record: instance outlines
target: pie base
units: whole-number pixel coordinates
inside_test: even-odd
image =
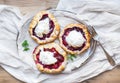
[[[90,33],[88,31],[86,26],[82,24],[70,24],[66,26],[62,31],[59,36],[60,44],[61,47],[67,52],[71,54],[80,54],[86,50],[90,47],[90,43],[91,37]],[[84,31],[82,32],[86,33],[84,34],[86,38],[86,44],[82,49],[82,50],[78,51],[80,50],[73,51],[68,49],[68,47],[67,49],[65,45],[63,45],[62,40],[63,42],[62,37],[62,36],[67,28],[72,28],[73,27],[78,27]]]
[[[60,26],[54,16],[50,13],[46,11],[40,11],[39,13],[34,16],[31,22],[29,27],[29,31],[30,35],[32,38],[33,39],[39,44],[43,44],[54,41],[57,37],[59,34],[60,30]],[[40,19],[41,19],[44,14],[48,14],[48,17],[53,21],[54,25],[54,29],[49,38],[43,39],[45,40],[40,40],[40,39],[33,35],[33,30],[37,24],[38,24]]]
[[[43,45],[39,45],[35,50],[33,54],[35,62],[37,60],[36,56],[38,53],[40,49],[45,48],[49,48],[49,49],[54,47],[56,50],[57,52],[58,50],[58,53],[62,55],[64,58],[64,60],[60,66],[56,69],[54,69],[44,68],[42,64],[38,63],[36,63],[38,70],[44,73],[54,74],[62,72],[65,68],[67,59],[66,52],[58,45],[54,43],[50,43],[50,44]]]

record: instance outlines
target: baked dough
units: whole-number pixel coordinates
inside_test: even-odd
[[[90,47],[90,43],[91,37],[90,33],[88,31],[86,26],[82,24],[70,24],[68,25],[64,28],[60,34],[59,38],[60,42],[60,46],[66,51],[71,54],[80,54],[81,53]],[[77,33],[78,34],[78,33],[82,34],[82,37],[76,37],[77,36],[74,34],[71,35],[75,37],[72,38],[71,39],[71,40],[68,40],[71,41],[72,40],[73,41],[71,42],[70,43],[66,41],[67,37],[70,33],[71,32],[73,31],[76,31]],[[83,43],[82,46],[80,46],[74,45],[77,44],[79,45],[79,43]],[[77,39],[74,38],[81,38],[81,41]],[[67,30],[68,32],[69,33],[66,32]],[[80,35],[76,35],[78,36],[80,36]],[[75,40],[75,44],[74,43]]]
[[[53,15],[47,11],[40,11],[39,13],[34,16],[30,24],[29,28],[29,32],[32,38],[33,39],[39,44],[43,44],[54,41],[58,36],[58,35],[60,31],[60,27],[57,21]],[[45,34],[43,29],[44,29],[46,28],[41,28],[38,26],[40,24],[42,26],[43,23],[45,25],[42,27],[50,25],[49,26],[49,30],[51,30],[51,31],[49,34],[48,32],[46,33]],[[36,27],[40,28],[38,29],[37,32],[41,31],[39,29],[42,29],[43,30],[43,33],[41,33],[42,37],[41,37],[38,35],[37,34],[35,31]],[[47,18],[48,20],[49,18],[49,23],[47,23],[47,24],[43,22],[42,23],[39,23]]]
[[[59,45],[54,43],[49,43],[51,44],[41,45],[37,46],[35,49],[33,53],[34,59],[38,69],[39,70],[42,72],[47,73],[56,74],[54,73],[59,73],[63,71],[66,65],[66,62],[67,58],[66,53]],[[45,53],[46,52],[48,52],[44,49],[49,49],[50,50],[49,53],[50,51],[54,53],[54,58],[58,59],[57,60],[57,62],[51,64],[47,63],[45,64],[41,62],[43,61],[39,59],[42,59],[39,57],[44,56],[40,54],[42,54],[41,51],[43,48]],[[46,55],[49,56],[46,58],[49,58],[50,54]],[[55,54],[58,53],[57,55]],[[46,60],[49,61],[51,60]],[[56,68],[55,66],[56,63]]]

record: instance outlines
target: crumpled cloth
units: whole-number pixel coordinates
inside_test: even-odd
[[[19,9],[10,6],[0,5],[0,33],[0,65],[8,72],[16,78],[22,81],[29,83],[36,83],[40,82],[45,83],[53,83],[53,82],[57,83],[61,83],[61,82],[65,83],[80,82],[87,79],[91,78],[105,71],[113,69],[115,66],[114,67],[110,65],[105,56],[103,51],[99,45],[98,45],[93,57],[92,58],[89,62],[79,69],[79,71],[72,73],[64,73],[57,75],[55,75],[43,74],[38,71],[33,62],[33,59],[29,56],[27,52],[25,54],[20,52],[21,48],[18,48],[19,39],[18,37],[21,32],[21,28],[28,18],[27,15],[23,17],[20,13]],[[99,40],[107,51],[112,56],[116,63],[116,66],[120,64],[120,50],[119,52],[120,44],[120,17],[120,7],[119,5],[120,1],[118,0],[113,0],[115,1],[109,0],[64,0],[60,0],[59,5],[58,3],[57,9],[67,10],[78,13],[78,18],[93,26],[97,32],[100,38]],[[29,62],[33,63],[32,64],[31,66],[28,62]]]

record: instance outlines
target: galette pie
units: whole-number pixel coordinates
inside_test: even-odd
[[[36,15],[35,15],[30,24],[29,28],[29,32],[32,38],[39,44],[43,44],[54,41],[57,37],[60,31],[60,27],[57,21],[53,15],[47,11],[42,11],[40,12]]]
[[[41,45],[37,46],[34,51],[33,53],[34,59],[38,69],[39,70],[42,72],[47,73],[59,73],[63,71],[66,65],[66,59],[67,61],[66,53],[59,45],[54,43],[49,43],[51,44]]]
[[[91,37],[88,31],[86,26],[82,24],[70,24],[68,25],[64,28],[60,34],[59,38],[61,47],[66,51],[69,53],[74,54],[80,54],[81,53],[90,47],[90,41]]]

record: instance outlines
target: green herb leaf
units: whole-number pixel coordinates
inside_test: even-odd
[[[22,44],[22,47],[25,49],[22,51],[28,51],[29,49],[29,47],[28,49],[29,45],[26,39]]]
[[[23,47],[28,47],[29,45],[26,39],[22,44]]]
[[[71,57],[77,58],[76,57],[76,55],[72,54],[71,53]]]
[[[69,58],[72,62],[74,59],[75,57],[76,59],[76,55],[72,54],[71,54],[69,55],[68,56],[68,60]]]
[[[30,49],[28,48],[24,48],[24,51],[28,51]]]
[[[70,60],[73,61],[73,59],[74,58],[70,57]]]

